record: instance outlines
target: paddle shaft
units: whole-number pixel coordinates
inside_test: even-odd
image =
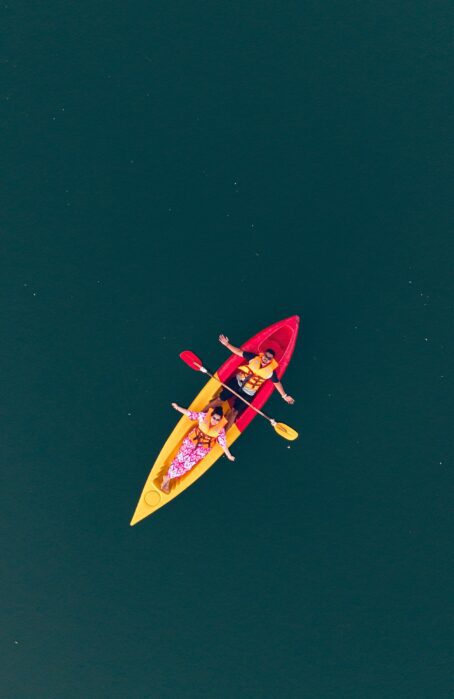
[[[200,370],[204,369],[203,373],[207,373],[209,376],[217,381],[226,388],[233,394],[245,403],[255,411],[266,419],[271,423],[275,422],[274,420],[257,408],[250,403],[245,399],[238,393],[229,386],[224,383],[218,378],[212,374],[203,366],[199,365]]]

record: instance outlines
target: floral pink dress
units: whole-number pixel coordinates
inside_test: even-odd
[[[187,436],[183,441],[179,451],[169,467],[167,474],[171,479],[181,476],[190,470],[209,453],[211,447],[201,446],[196,446]],[[197,412],[189,411],[189,420],[200,422],[205,418],[206,412]],[[225,431],[223,428],[217,437],[217,441],[222,447],[226,447],[226,438]]]

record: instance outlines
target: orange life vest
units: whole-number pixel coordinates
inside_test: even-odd
[[[241,373],[246,375],[246,379],[242,385],[242,388],[255,393],[267,379],[271,378],[272,374],[279,365],[277,361],[273,358],[266,366],[261,366],[261,360],[263,353],[255,357],[246,365],[240,366],[238,370]]]
[[[208,410],[203,419],[199,421],[198,425],[190,432],[188,436],[195,446],[203,446],[211,449],[214,445],[227,420],[224,416],[215,426],[210,424],[213,409]]]

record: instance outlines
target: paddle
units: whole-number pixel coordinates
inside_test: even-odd
[[[263,417],[269,421],[277,433],[282,437],[290,441],[294,440],[298,437],[298,433],[290,427],[282,423],[278,423],[246,400],[231,388],[222,382],[218,377],[214,376],[204,367],[200,358],[190,351],[183,351],[179,356],[185,363],[193,369],[207,374],[214,379]]]

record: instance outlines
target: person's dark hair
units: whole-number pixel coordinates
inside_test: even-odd
[[[272,349],[270,348],[265,350],[265,353],[270,354],[274,357],[275,357],[275,351]]]
[[[213,415],[216,414],[221,416],[222,418],[223,416],[223,411],[221,406],[216,406],[213,411]]]

